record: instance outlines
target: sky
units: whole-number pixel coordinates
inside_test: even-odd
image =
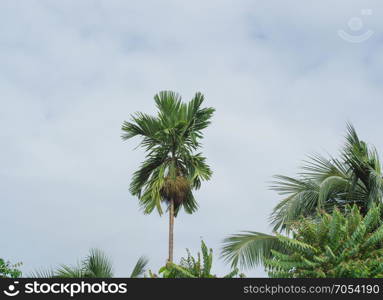
[[[219,258],[223,238],[243,230],[271,233],[268,216],[281,197],[269,188],[273,175],[281,174],[293,176],[309,153],[336,155],[342,145],[347,121],[352,122],[363,139],[381,149],[383,74],[383,2],[379,0],[296,1],[257,0],[164,1],[104,0],[1,0],[0,5],[0,179],[0,256],[15,262],[22,261],[23,274],[64,264],[74,264],[92,248],[103,249],[112,259],[116,276],[128,276],[138,258],[145,254],[150,260],[149,268],[156,272],[165,262],[167,256],[168,216],[142,215],[136,198],[129,194],[130,178],[145,156],[137,147],[138,140],[121,141],[121,123],[136,111],[155,114],[153,95],[162,90],[177,90],[187,102],[198,90],[206,96],[205,105],[216,109],[212,124],[205,132],[203,151],[215,174],[195,195],[201,208],[193,215],[180,214],[175,223],[175,261],[185,255],[188,247],[196,255],[202,238],[214,251],[214,272],[220,275],[230,272],[230,267]],[[267,276],[260,267],[243,271],[250,277]]]

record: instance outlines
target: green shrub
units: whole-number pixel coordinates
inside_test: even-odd
[[[8,261],[3,260],[5,259],[0,258],[0,278],[17,278],[21,276],[22,274],[22,273],[18,268],[23,264],[19,263],[15,264],[12,264]]]
[[[273,258],[265,260],[265,267],[271,277],[312,278],[328,277],[332,278],[341,277],[360,278],[383,277],[383,225],[381,219],[381,206],[373,206],[364,217],[356,206],[349,208],[343,213],[336,209],[331,215],[327,213],[319,215],[317,219],[305,219],[294,224],[292,238],[277,234],[278,239],[287,251],[285,252],[273,250]]]

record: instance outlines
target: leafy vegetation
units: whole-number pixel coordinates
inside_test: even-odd
[[[16,278],[21,277],[22,273],[19,269],[19,267],[23,264],[21,263],[12,264],[8,261],[5,261],[4,259],[0,258],[0,278]]]
[[[191,190],[200,188],[202,180],[209,180],[212,174],[210,168],[206,163],[206,158],[196,152],[201,146],[199,140],[203,137],[202,130],[207,127],[214,112],[214,108],[201,108],[205,97],[200,93],[196,93],[193,99],[188,103],[182,103],[180,94],[170,91],[163,91],[153,97],[158,109],[158,116],[152,116],[142,113],[137,113],[131,117],[131,121],[125,121],[122,126],[122,139],[127,140],[137,136],[141,138],[140,146],[146,151],[146,159],[134,174],[130,186],[131,193],[139,198],[139,203],[145,214],[150,214],[156,209],[160,215],[164,212],[161,203],[165,203],[169,212],[169,261],[173,262],[173,237],[174,219],[182,206],[189,215],[199,208]]]
[[[179,264],[168,262],[166,266],[162,267],[159,272],[164,278],[216,278],[216,275],[211,274],[212,265],[213,261],[213,250],[207,248],[206,244],[201,240],[201,254],[199,251],[196,258],[192,256],[189,250],[187,248],[187,257],[181,259]],[[232,278],[237,276],[244,277],[244,274],[239,274],[239,270],[236,268],[223,278]],[[158,277],[156,274],[150,273],[150,277]]]
[[[348,130],[346,138],[346,142],[339,159],[322,157],[318,155],[312,156],[305,163],[300,174],[296,178],[280,175],[276,176],[277,180],[271,187],[285,197],[275,208],[270,217],[270,222],[276,232],[290,232],[294,223],[304,217],[311,218],[317,216],[317,211],[320,210],[329,213],[336,209],[344,212],[347,205],[357,205],[360,209],[362,214],[366,214],[373,204],[382,202],[383,182],[380,162],[376,149],[368,146],[365,142],[361,141],[352,125],[348,125]],[[230,236],[225,239],[222,254],[224,258],[235,266],[239,264],[244,267],[253,267],[274,256],[272,251],[287,252],[286,245],[280,242],[276,235],[269,235],[257,232],[248,231]]]
[[[81,262],[74,266],[63,265],[55,270],[42,271],[38,271],[31,275],[34,277],[45,278],[111,278],[114,276],[112,263],[108,256],[105,253],[98,249],[91,249],[89,255],[84,259],[80,261]],[[148,261],[145,257],[141,257],[137,262],[130,276],[131,278],[135,278],[142,277],[145,273]]]
[[[283,252],[272,250],[273,257],[264,261],[270,277],[304,278],[337,277],[366,278],[383,277],[383,223],[381,219],[381,206],[372,206],[364,217],[358,206],[355,205],[351,208],[346,206],[343,213],[338,209],[333,210],[332,214],[325,213],[319,215],[317,220],[304,219],[291,226],[293,238],[277,234],[277,239],[289,251]]]

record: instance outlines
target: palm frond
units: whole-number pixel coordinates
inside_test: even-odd
[[[149,261],[148,258],[141,256],[135,265],[133,270],[130,276],[130,278],[135,278],[142,277],[146,271],[147,270],[147,266]]]
[[[27,277],[30,278],[55,278],[56,276],[56,274],[54,270],[52,269],[40,269],[35,271],[34,271]]]
[[[164,173],[164,164],[168,158],[168,151],[165,149],[158,149],[158,150],[147,157],[147,158],[136,172],[134,172],[132,180],[130,186],[130,192],[136,196],[140,196],[142,191],[145,187],[150,178],[156,171],[161,171]],[[160,170],[161,166],[163,168]]]
[[[318,184],[311,180],[296,179],[286,176],[279,175],[275,176],[279,180],[274,182],[274,186],[272,188],[277,191],[282,195],[289,195],[281,201],[274,209],[270,217],[270,223],[274,226],[273,231],[281,230],[288,230],[291,224],[301,218],[301,217],[311,215],[315,213],[319,203],[320,188]]]
[[[308,156],[304,163],[302,167],[303,172],[299,173],[302,177],[319,182],[323,182],[326,178],[334,176],[344,178],[348,178],[347,172],[348,172],[347,168],[338,160],[334,158],[329,159],[322,156],[318,154]]]
[[[55,277],[58,278],[87,278],[89,277],[85,270],[78,266],[73,266],[61,265],[55,272]]]
[[[113,270],[112,263],[108,256],[102,251],[98,249],[90,249],[90,253],[87,257],[82,263],[83,268],[84,272],[88,277],[95,278],[109,278],[113,277]]]
[[[244,232],[230,236],[223,241],[223,246],[221,255],[226,262],[231,262],[232,267],[239,265],[244,268],[251,268],[262,264],[265,258],[270,258],[272,254],[270,250],[279,250],[282,252],[286,250],[276,236],[250,231],[246,231]]]
[[[148,150],[152,149],[155,146],[161,143],[158,137],[158,132],[162,129],[160,124],[158,120],[154,117],[139,112],[131,116],[131,122],[124,121],[121,129],[123,132],[121,136],[123,140],[127,140],[137,136],[141,136],[143,138],[140,144]]]

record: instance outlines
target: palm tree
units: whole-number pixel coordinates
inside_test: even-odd
[[[32,277],[45,278],[113,278],[113,268],[112,263],[108,256],[105,253],[98,249],[91,249],[89,255],[79,263],[75,266],[62,265],[55,270],[47,270],[37,271],[32,274]],[[135,266],[129,278],[135,278],[142,277],[147,269],[148,259],[144,257],[140,257]]]
[[[209,180],[212,174],[210,168],[206,163],[206,158],[200,153],[195,153],[201,146],[199,140],[203,137],[202,130],[207,127],[214,112],[214,108],[200,108],[205,98],[201,93],[196,93],[193,99],[188,103],[183,103],[179,94],[171,91],[163,91],[153,96],[159,112],[155,117],[142,113],[137,113],[131,117],[131,121],[125,121],[122,126],[122,139],[127,140],[137,136],[141,138],[140,146],[146,151],[146,159],[134,174],[130,186],[130,190],[133,195],[138,197],[140,205],[145,214],[151,214],[155,208],[161,216],[163,214],[162,203],[165,203],[169,214],[169,252],[168,261],[173,262],[174,219],[182,206],[189,215],[199,208],[191,190],[200,188],[202,180]]]
[[[364,215],[374,203],[382,203],[383,183],[380,161],[376,149],[368,146],[365,142],[360,140],[352,124],[347,124],[346,142],[339,159],[331,157],[325,158],[319,155],[310,156],[304,163],[303,170],[296,178],[280,175],[276,175],[277,179],[271,188],[285,197],[274,209],[270,217],[270,221],[274,232],[289,232],[292,224],[303,217],[316,217],[318,209],[330,213],[336,208],[343,210],[348,205],[354,204],[359,206]],[[235,265],[239,264],[244,267],[253,267],[263,262],[265,258],[270,258],[272,254],[271,250],[283,251],[284,247],[275,236],[252,231],[249,231],[233,235],[225,239],[222,254],[225,259]]]

